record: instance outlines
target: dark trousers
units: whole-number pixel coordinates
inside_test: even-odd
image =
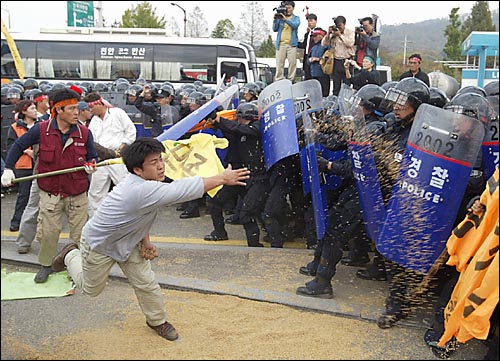
[[[332,94],[336,96],[339,94],[341,87],[342,84],[346,79],[344,64],[345,60],[343,59],[334,59],[334,70],[332,75],[333,83],[333,89]]]
[[[330,78],[327,74],[327,76],[321,77],[313,77],[320,82],[322,91],[322,96],[325,97],[329,96],[330,94]]]
[[[32,181],[24,181],[18,183],[18,195],[16,200],[15,211],[11,220],[10,225],[13,228],[19,228],[21,220],[23,214],[29,199]],[[18,170],[14,170],[16,178],[18,178],[32,175],[33,173],[32,169],[26,170]]]

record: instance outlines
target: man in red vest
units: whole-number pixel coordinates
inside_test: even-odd
[[[36,283],[45,283],[52,272],[51,265],[53,257],[56,255],[58,242],[62,226],[62,215],[66,213],[70,230],[70,240],[75,243],[79,242],[82,229],[88,218],[87,207],[87,192],[89,185],[89,175],[96,171],[95,161],[98,157],[94,144],[92,133],[78,122],[78,101],[81,97],[75,91],[68,89],[62,89],[53,93],[50,100],[51,110],[51,120],[37,123],[25,134],[14,142],[9,151],[6,161],[6,167],[0,181],[4,187],[12,184],[15,177],[12,169],[25,150],[36,144],[40,144],[38,172],[43,173],[81,166],[85,166],[85,170],[39,178],[37,182],[40,189],[39,213],[36,238],[40,243],[39,260],[41,268],[34,278]]]

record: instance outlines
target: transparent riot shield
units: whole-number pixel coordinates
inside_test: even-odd
[[[321,85],[315,78],[294,84],[292,88],[297,126],[303,127],[304,133],[304,141],[305,145],[300,150],[300,156],[304,196],[310,194],[314,213],[315,225],[317,238],[320,239],[324,237],[328,224],[328,210],[326,192],[326,182],[321,182],[321,176],[318,170],[316,155],[323,153],[323,148],[320,144],[316,143],[314,137],[315,127],[311,119],[311,116],[317,117],[322,116],[323,107]]]
[[[402,266],[424,274],[428,273],[446,246],[446,242],[449,237],[472,170],[472,166],[481,148],[481,144],[484,137],[484,126],[477,119],[438,108],[424,103],[418,108],[411,130],[399,172],[397,181],[387,207],[387,216],[376,243],[377,249],[386,257]]]
[[[296,122],[295,123],[294,105],[292,93],[292,84],[287,78],[273,83],[264,89],[259,96],[258,103],[260,117],[262,138],[263,142],[264,158],[267,171],[276,163],[280,160],[299,152]]]
[[[488,96],[487,98],[490,104],[495,111],[496,115],[492,121],[486,125],[485,136],[483,140],[482,147],[482,159],[483,167],[485,174],[485,179],[489,179],[499,164],[499,130],[500,132],[499,123],[499,96],[497,95],[495,96]]]
[[[366,125],[364,115],[358,98],[355,98],[352,91],[346,91],[341,97],[339,93],[338,106],[344,121],[350,123],[350,135],[348,145],[355,183],[358,193],[366,232],[371,240],[375,241],[378,236],[386,215],[375,159],[369,135],[366,129]]]

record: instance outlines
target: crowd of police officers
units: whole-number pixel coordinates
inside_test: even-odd
[[[296,291],[299,295],[327,298],[333,297],[331,281],[339,262],[348,266],[367,266],[356,273],[359,278],[382,281],[391,280],[391,293],[387,301],[387,311],[379,321],[380,328],[387,328],[408,315],[412,300],[401,296],[408,293],[401,281],[406,270],[383,258],[367,235],[363,222],[362,211],[354,182],[350,160],[331,161],[322,157],[317,158],[319,172],[336,174],[342,178],[342,185],[328,193],[328,203],[330,211],[330,226],[324,239],[316,239],[310,199],[303,197],[300,158],[292,155],[279,162],[266,172],[263,166],[262,140],[257,137],[243,157],[233,150],[245,138],[233,138],[225,158],[222,163],[253,167],[260,163],[258,180],[260,196],[255,195],[242,206],[242,200],[236,192],[221,193],[224,197],[208,203],[215,228],[204,240],[219,241],[228,239],[221,212],[233,215],[225,223],[244,224],[252,221],[252,227],[246,228],[249,246],[262,246],[260,240],[270,242],[271,247],[282,248],[286,240],[297,238],[306,239],[307,247],[315,250],[313,261],[300,268],[300,273],[314,278]],[[139,79],[133,82],[120,78],[109,84],[88,82],[51,83],[30,78],[24,81],[16,80],[2,86],[2,159],[7,155],[7,133],[15,120],[14,105],[22,99],[35,99],[41,94],[50,95],[51,91],[73,85],[82,90],[82,97],[91,92],[97,92],[114,106],[124,109],[136,125],[139,136],[158,136],[169,126],[176,123],[214,97],[217,91],[197,80],[176,88],[169,82],[158,84]],[[415,113],[421,104],[428,104],[479,119],[486,127],[494,122],[498,131],[498,80],[482,88],[473,86],[465,87],[450,99],[442,90],[428,86],[414,77],[398,81],[387,82],[381,86],[368,84],[355,93],[353,98],[363,109],[366,125],[375,149],[377,143],[387,145],[388,139],[395,147],[377,155],[392,160],[404,151]],[[326,148],[335,151],[347,149],[348,134],[339,112],[339,103],[336,96],[323,97],[323,113],[315,115],[316,141]],[[469,202],[482,193],[491,170],[479,153],[454,225],[461,221],[466,214]],[[241,86],[239,99],[232,105],[239,115],[251,122],[258,122],[259,118],[257,98],[267,84],[258,81]],[[398,170],[379,167],[382,162],[377,158],[377,164],[384,200],[386,205]],[[203,201],[177,207],[184,212],[182,218],[199,217],[199,207]],[[400,107],[410,107],[411,111],[403,118],[396,117],[393,107],[400,99],[405,101]],[[445,269],[439,282],[441,286],[456,279],[456,272]],[[437,320],[433,327],[438,330],[443,321],[439,319],[443,305],[438,305]],[[303,127],[298,123],[299,144],[303,147]],[[426,335],[429,345],[441,332],[433,330],[432,336]],[[265,237],[260,237],[257,226],[266,232]],[[251,212],[252,204],[260,209]],[[369,260],[371,251],[375,255]]]

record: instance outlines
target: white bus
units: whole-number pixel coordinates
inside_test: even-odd
[[[256,57],[253,47],[247,43],[228,39],[204,38],[167,37],[165,31],[159,29],[108,28],[68,28],[64,29],[42,29],[39,34],[11,33],[16,44],[23,62],[27,78],[57,82],[79,81],[108,82],[121,78],[131,81],[141,78],[151,82],[160,82],[169,81],[174,84],[191,83],[195,80],[202,80],[207,86],[217,84],[224,73],[226,81],[235,76],[240,84],[261,80],[265,81],[265,73],[257,67]],[[2,33],[1,44],[1,79],[17,79],[18,75],[7,42]]]

